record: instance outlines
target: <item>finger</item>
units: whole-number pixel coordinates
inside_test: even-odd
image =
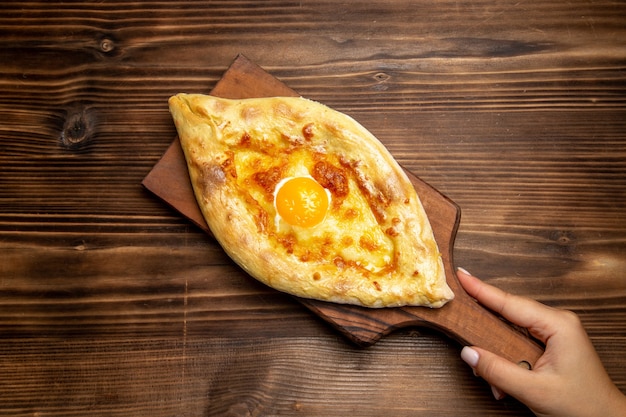
[[[460,282],[468,294],[473,297],[483,305],[515,324],[529,329],[531,333],[545,343],[549,337],[551,337],[557,329],[553,324],[558,318],[554,309],[531,299],[510,294],[488,284],[473,276],[463,269],[459,269],[457,273]]]
[[[493,385],[491,385],[491,388],[492,394],[496,400],[500,400],[506,397],[506,393],[497,387]]]
[[[530,387],[534,386],[534,376],[532,372],[520,367],[519,366],[488,351],[475,347],[465,347],[460,355],[474,370],[476,374],[486,380],[491,386],[493,396],[498,400],[503,398],[507,393],[520,399],[524,398]]]
[[[530,323],[515,323],[520,325],[529,324],[533,322],[541,316],[541,312],[534,311],[541,308],[540,304],[532,300],[512,295],[500,289],[485,283],[476,277],[459,268],[457,275],[466,292],[473,297],[483,305],[506,318],[510,320],[514,319],[530,321]]]

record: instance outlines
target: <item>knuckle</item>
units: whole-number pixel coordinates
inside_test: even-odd
[[[561,314],[561,317],[565,324],[572,327],[582,327],[582,323],[580,317],[575,313],[571,311],[567,310],[562,310],[560,314]]]
[[[498,366],[496,361],[490,360],[484,360],[480,365],[480,369],[477,370],[481,377],[490,382],[498,373]]]

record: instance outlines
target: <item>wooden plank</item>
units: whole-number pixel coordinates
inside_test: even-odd
[[[626,391],[626,320],[624,271],[626,267],[626,113],[624,51],[626,3],[609,1],[536,1],[410,2],[395,0],[384,2],[287,1],[259,2],[2,2],[0,9],[0,287],[0,415],[100,415],[238,415],[379,416],[382,410],[393,416],[531,416],[530,411],[512,399],[493,402],[488,388],[458,359],[458,349],[437,334],[423,329],[396,332],[368,349],[357,349],[288,297],[276,296],[239,274],[210,239],[139,185],[170,144],[175,131],[167,110],[167,97],[178,92],[202,92],[216,83],[237,54],[243,53],[301,94],[348,113],[381,138],[402,165],[455,201],[464,211],[453,254],[456,263],[502,288],[578,312],[612,378]],[[224,269],[229,270],[229,281],[215,288]]]

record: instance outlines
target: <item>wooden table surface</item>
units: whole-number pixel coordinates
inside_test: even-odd
[[[454,261],[495,286],[579,313],[612,379],[626,392],[626,24],[626,2],[600,0],[478,1],[249,1],[91,2],[2,2],[0,15],[0,415],[225,416],[531,416],[529,409],[511,398],[495,402],[487,386],[459,359],[460,345],[436,331],[419,328],[396,331],[369,348],[359,348],[297,302],[252,280],[229,261],[215,241],[140,185],[172,141],[176,133],[167,108],[167,97],[179,92],[208,92],[240,52],[302,95],[350,114],[379,137],[401,164],[456,202],[463,212],[454,250]]]

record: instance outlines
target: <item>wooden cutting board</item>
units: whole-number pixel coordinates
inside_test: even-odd
[[[487,349],[523,366],[533,366],[543,352],[543,348],[524,333],[514,328],[482,307],[463,290],[456,276],[452,260],[453,246],[460,219],[460,209],[456,204],[411,173],[407,172],[420,197],[429,218],[444,261],[448,284],[455,293],[455,299],[440,309],[432,309],[424,307],[411,307],[371,309],[356,306],[336,304],[298,298],[301,303],[360,346],[372,345],[383,336],[397,329],[412,326],[419,326],[437,329],[464,345],[475,345]],[[179,142],[176,138],[163,156],[143,181],[143,185],[206,232],[211,233],[197,205],[191,186],[183,153]],[[230,99],[278,96],[299,96],[296,92],[240,54],[209,94]]]

